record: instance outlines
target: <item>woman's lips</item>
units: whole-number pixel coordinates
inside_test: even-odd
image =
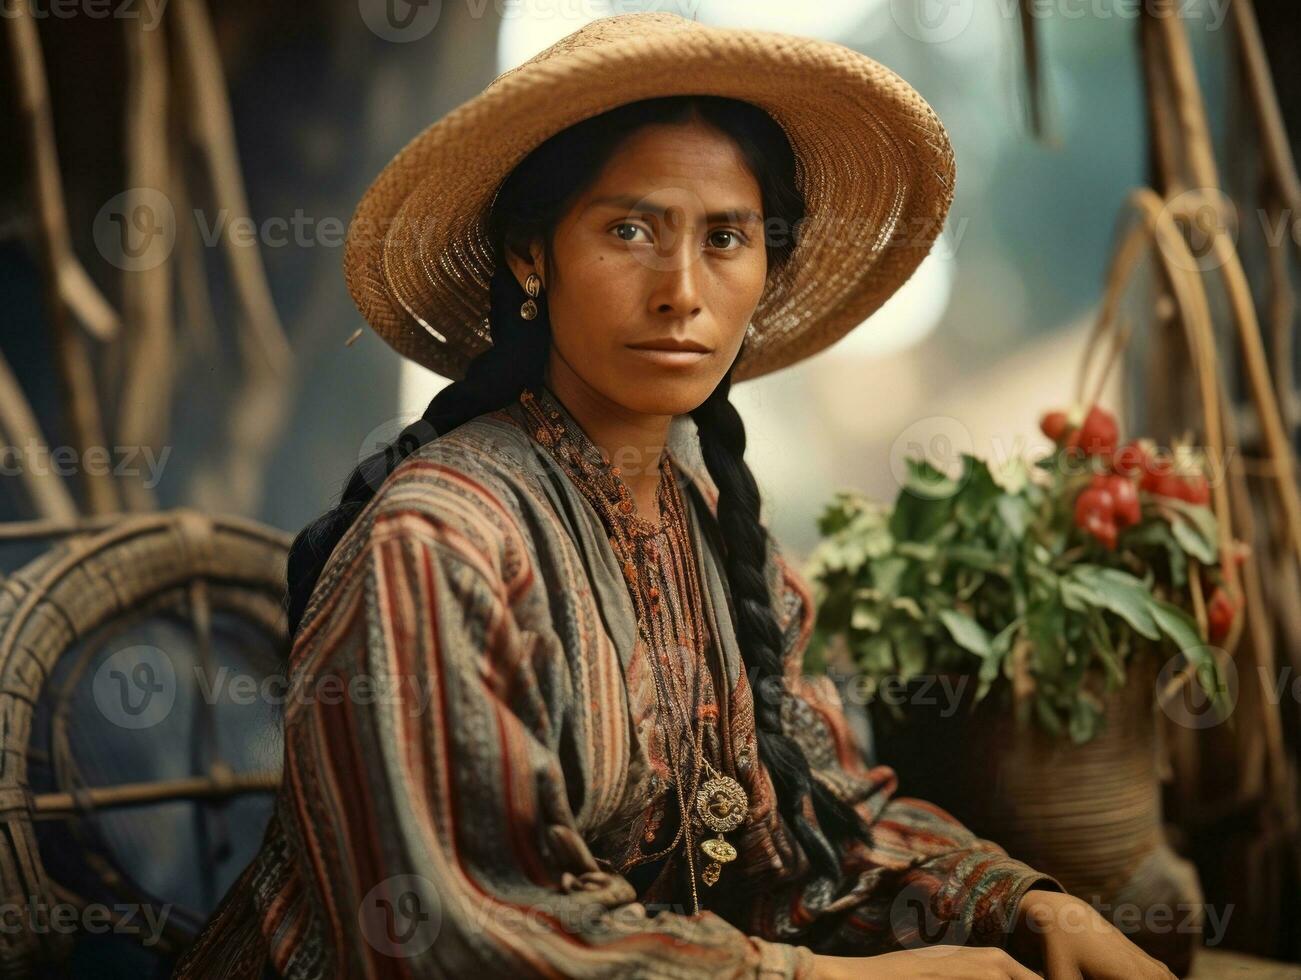
[[[701,351],[678,349],[662,349],[628,346],[630,350],[652,362],[664,366],[689,366],[710,355],[708,351]]]

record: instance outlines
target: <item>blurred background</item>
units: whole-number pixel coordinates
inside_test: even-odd
[[[955,3],[932,23],[909,4],[879,0],[817,4],[695,0],[684,13],[705,22],[805,33],[868,53],[910,80],[946,122],[957,154],[957,193],[942,240],[911,282],[867,324],[826,352],[735,392],[750,429],[751,463],[765,492],[774,532],[794,555],[815,541],[814,517],[829,489],[842,483],[892,497],[898,485],[887,464],[896,441],[925,416],[960,416],[977,447],[997,431],[1038,439],[1038,412],[1066,399],[1079,345],[1103,279],[1119,206],[1144,176],[1144,107],[1132,3],[1070,2],[1040,19],[1046,132],[1038,139],[1030,131],[1016,3]],[[168,430],[174,436],[155,491],[162,506],[201,501],[295,530],[331,503],[352,464],[424,407],[444,380],[403,362],[369,331],[347,344],[362,322],[340,276],[343,232],[361,193],[386,162],[415,134],[508,69],[595,16],[661,4],[579,2],[429,4],[405,30],[370,30],[365,2],[284,7],[235,1],[211,12],[229,90],[230,120],[269,296],[293,355],[283,410],[263,418],[258,472],[234,486],[213,473],[231,435],[220,411],[241,368],[231,332],[178,323],[182,342],[207,343],[204,356],[184,360]],[[47,60],[69,227],[87,273],[108,297],[120,292],[120,271],[94,247],[96,222],[112,224],[112,200],[127,186],[121,30],[99,19],[50,17],[38,21]],[[4,235],[5,352],[48,430],[59,425],[60,404],[34,256],[20,232],[30,219],[20,140],[9,140]],[[1188,20],[1201,80],[1217,126],[1224,124],[1224,7],[1193,2]],[[197,257],[211,267],[207,292],[217,324],[242,314],[220,248],[203,247]],[[212,240],[239,214],[208,204],[196,186],[197,234]],[[803,466],[782,466],[783,446],[805,447]]]
[[[816,357],[735,389],[770,527],[796,563],[818,543],[817,517],[837,488],[854,488],[886,501],[898,495],[907,454],[1007,456],[1044,448],[1039,415],[1073,401],[1127,195],[1153,179],[1137,7],[1123,0],[1066,0],[1032,5],[1033,40],[1019,0],[680,0],[676,2],[324,0],[289,4],[147,0],[131,4],[8,2],[0,26],[8,35],[0,124],[0,333],[4,434],[10,450],[35,434],[48,446],[106,445],[126,476],[28,480],[6,468],[0,499],[2,521],[66,523],[182,508],[249,519],[288,535],[335,502],[347,473],[420,413],[445,380],[401,359],[366,327],[346,291],[341,270],[344,231],[365,186],[410,138],[504,72],[593,18],[636,10],[669,10],[709,23],[770,29],[830,39],[873,56],[914,84],[947,125],[957,154],[956,197],[940,242],[909,283],[864,325]],[[199,923],[255,852],[273,798],[255,793],[215,808],[176,799],[83,823],[39,822],[36,840],[48,870],[75,879],[84,854],[108,852],[142,893],[167,897]],[[71,652],[37,686],[30,749],[33,791],[65,790],[72,757],[82,785],[185,778],[195,760],[157,747],[196,735],[191,711],[181,704],[143,747],[130,728],[39,736],[95,692],[76,686]],[[1179,6],[1218,161],[1230,180],[1252,181],[1229,0],[1180,0]],[[1255,0],[1254,9],[1287,131],[1301,134],[1301,16],[1292,0]],[[236,772],[277,767],[276,717],[258,708],[226,718],[210,748]],[[1247,914],[1231,925],[1228,945],[1279,958],[1297,957],[1295,893],[1272,891],[1267,924],[1254,929]],[[157,963],[114,936],[75,945],[79,975],[142,975]],[[267,637],[251,641],[216,608],[205,656],[274,663]],[[0,573],[23,570],[65,535],[56,531],[0,537]],[[171,625],[156,620],[127,628],[132,643],[160,644]],[[1291,441],[1300,422],[1290,385],[1280,396]],[[1223,902],[1226,868],[1204,868],[1204,885]],[[1271,229],[1244,222],[1238,233],[1245,253]],[[1295,377],[1295,348],[1271,347],[1271,357]],[[82,894],[118,894],[102,874]],[[61,710],[36,696],[64,683]],[[1242,399],[1242,374],[1229,370],[1231,398]],[[1130,398],[1132,421],[1146,417],[1143,401]]]

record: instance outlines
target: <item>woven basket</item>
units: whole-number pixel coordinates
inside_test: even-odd
[[[1162,830],[1154,705],[1155,657],[1136,656],[1130,663],[1125,684],[1103,698],[1105,726],[1090,741],[1080,745],[1044,730],[1035,720],[1019,727],[1011,702],[1010,684],[999,682],[972,711],[975,678],[952,675],[909,698],[902,722],[876,702],[871,712],[878,759],[897,769],[901,793],[928,800],[950,811],[977,834],[1002,846],[1010,855],[1059,879],[1069,892],[1092,903],[1132,940],[1180,974],[1188,971],[1201,931],[1201,891],[1193,867],[1170,851]],[[1150,915],[1161,926],[1148,930],[1149,913],[1162,905],[1177,911]]]
[[[280,531],[239,517],[213,517],[186,509],[125,517],[104,529],[62,541],[4,580],[0,593],[0,814],[6,830],[0,840],[0,901],[24,910],[31,903],[85,905],[85,899],[47,874],[33,820],[83,816],[91,811],[172,799],[216,797],[275,789],[280,774],[217,773],[170,781],[88,789],[73,784],[50,793],[34,793],[29,782],[29,758],[38,703],[57,697],[49,682],[57,664],[83,640],[98,641],[141,619],[168,613],[191,616],[202,638],[216,613],[229,613],[279,646],[285,643],[285,622],[280,602],[289,537]],[[0,978],[59,976],[76,936],[65,930],[18,928],[0,932]],[[80,856],[83,866],[111,892],[123,889],[125,880],[114,868],[112,855],[88,851]],[[158,951],[166,953],[193,938],[165,928]],[[78,723],[63,711],[53,710],[55,727]],[[54,744],[67,743],[56,730]]]

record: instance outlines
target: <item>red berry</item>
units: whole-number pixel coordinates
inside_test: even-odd
[[[1148,472],[1151,464],[1146,451],[1138,441],[1134,440],[1119,449],[1113,456],[1112,462],[1113,470],[1118,474],[1134,477],[1141,477]]]
[[[1099,521],[1088,526],[1087,530],[1109,550],[1116,550],[1117,528],[1114,523]]]
[[[1210,639],[1216,643],[1227,636],[1231,628],[1237,612],[1237,605],[1224,589],[1217,586],[1214,590],[1207,605],[1208,628]]]
[[[1067,440],[1067,445],[1072,448],[1077,447],[1089,455],[1107,455],[1115,452],[1118,433],[1118,428],[1114,417],[1107,411],[1094,405],[1089,411],[1082,426],[1070,434]]]
[[[1142,515],[1136,485],[1129,477],[1115,474],[1096,474],[1090,486],[1106,490],[1112,497],[1115,522],[1120,527],[1126,527],[1137,523]]]
[[[1075,513],[1077,525],[1081,523],[1086,516],[1097,513],[1110,519],[1114,508],[1114,500],[1110,492],[1105,488],[1092,485],[1079,493],[1075,503]]]
[[[1109,491],[1100,487],[1091,486],[1080,493],[1076,500],[1074,517],[1076,525],[1091,534],[1109,548],[1114,548],[1117,528],[1114,519],[1114,499]]]
[[[1201,475],[1193,475],[1183,479],[1182,495],[1184,499],[1190,503],[1204,505],[1208,504],[1210,500],[1210,494],[1209,483],[1206,477]]]
[[[1160,493],[1159,487],[1163,485],[1163,480],[1169,475],[1171,464],[1167,457],[1146,457],[1145,464],[1140,476],[1140,488],[1153,493]]]
[[[1060,443],[1065,434],[1069,424],[1066,413],[1061,411],[1052,411],[1043,415],[1040,421],[1040,427],[1044,435],[1055,442]]]

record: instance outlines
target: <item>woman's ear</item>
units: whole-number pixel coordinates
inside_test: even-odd
[[[546,277],[544,273],[545,264],[540,246],[535,244],[530,247],[528,255],[521,255],[516,251],[512,249],[507,252],[506,260],[519,285],[523,290],[523,285],[529,274],[536,273],[542,281],[545,288]]]

